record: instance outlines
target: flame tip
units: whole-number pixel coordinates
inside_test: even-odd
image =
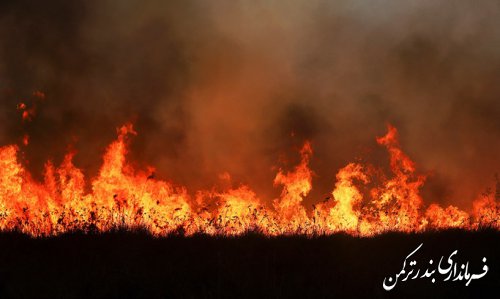
[[[127,145],[124,139],[127,135],[137,135],[131,122],[117,128],[118,137],[108,147],[98,176],[87,183],[82,171],[73,165],[72,159],[77,152],[69,150],[59,168],[49,160],[45,163],[44,184],[36,182],[18,161],[17,154],[19,149],[17,145],[0,146],[0,230],[18,229],[35,236],[53,235],[75,230],[91,230],[106,231],[117,227],[146,228],[154,235],[164,235],[180,229],[186,234],[202,232],[212,235],[236,235],[252,230],[268,235],[289,234],[332,234],[338,232],[346,232],[353,235],[370,236],[393,230],[405,232],[419,232],[427,229],[458,228],[473,229],[489,223],[500,230],[497,199],[492,192],[473,201],[473,210],[470,214],[451,205],[444,208],[435,203],[425,206],[419,191],[426,177],[415,172],[414,162],[403,153],[397,141],[397,131],[395,127],[389,127],[387,135],[376,139],[389,151],[392,176],[381,175],[369,164],[351,162],[337,172],[335,185],[327,199],[314,205],[312,211],[306,211],[303,201],[312,189],[313,171],[308,167],[313,145],[306,139],[300,151],[302,158],[298,165],[289,172],[279,170],[274,180],[275,186],[282,186],[282,194],[271,202],[272,207],[267,206],[247,184],[240,184],[235,188],[228,184],[227,188],[195,191],[194,198],[188,194],[186,187],[157,179],[154,173],[154,167],[146,167],[146,171],[136,171],[126,160]],[[223,180],[231,180],[230,173],[224,172],[218,176]],[[89,182],[91,191],[85,191]]]

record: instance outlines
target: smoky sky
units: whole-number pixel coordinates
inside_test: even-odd
[[[312,192],[307,204],[320,200],[333,189],[335,173],[346,164],[361,158],[385,164],[387,156],[375,143],[375,137],[384,135],[387,122],[399,128],[402,149],[417,163],[419,172],[429,175],[423,194],[425,200],[467,207],[475,196],[492,184],[494,174],[500,167],[500,2],[496,1],[203,1],[4,1],[0,2],[0,145],[19,143],[22,136],[27,133],[31,139],[20,158],[39,179],[47,159],[59,163],[69,147],[77,150],[75,164],[91,177],[97,174],[105,148],[116,136],[116,127],[131,120],[139,134],[132,139],[129,157],[138,167],[154,165],[159,177],[186,186],[190,192],[218,184],[222,173],[230,173],[234,184],[247,183],[267,201],[280,192],[272,183],[277,169],[289,170],[299,159],[296,154],[305,140],[311,140],[315,152],[310,165],[315,173]],[[36,114],[32,121],[23,123],[16,105],[20,102],[36,106]],[[31,94],[38,89],[47,95],[43,102]]]

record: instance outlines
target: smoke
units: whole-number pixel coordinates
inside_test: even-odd
[[[222,172],[230,173],[234,184],[247,183],[267,200],[280,193],[271,184],[278,167],[290,167],[298,160],[297,151],[305,140],[311,140],[314,150],[312,165],[315,175],[310,202],[315,202],[331,191],[336,170],[358,157],[369,157],[382,165],[384,156],[373,139],[384,134],[387,121],[399,128],[403,148],[417,163],[420,171],[431,174],[423,193],[425,199],[467,207],[472,199],[493,182],[493,174],[499,170],[500,128],[500,31],[500,4],[496,1],[372,1],[65,1],[1,1],[0,8],[0,144],[18,143],[23,134],[30,135],[30,145],[23,149],[28,166],[35,174],[41,174],[46,160],[51,159],[58,163],[70,145],[78,151],[75,163],[90,176],[96,176],[106,145],[115,138],[115,127],[132,120],[139,134],[131,145],[130,158],[140,166],[152,165],[158,168],[158,176],[186,186],[191,191],[216,185]],[[22,101],[36,106],[36,114],[31,122],[23,122],[15,106]],[[31,93],[38,90],[46,93],[46,99],[40,102]]]

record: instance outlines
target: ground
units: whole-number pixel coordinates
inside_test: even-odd
[[[131,232],[124,230],[102,234],[73,233],[51,238],[34,239],[20,233],[6,232],[0,234],[0,298],[247,298],[405,298],[409,297],[420,298],[494,298],[500,287],[500,232],[491,230],[468,232],[453,230],[415,234],[391,233],[372,238],[358,238],[346,235],[320,236],[311,238],[299,236],[269,238],[256,234],[249,234],[238,237],[213,237],[200,235],[189,237],[174,235],[163,238],[155,238],[142,231]],[[464,281],[443,282],[440,275],[434,285],[429,278],[403,282],[399,282],[392,291],[385,291],[382,286],[384,278],[399,272],[405,257],[422,243],[423,245],[416,255],[417,262],[427,266],[431,257],[437,262],[442,255],[446,258],[457,248],[456,261],[470,261],[469,271],[473,273],[482,273],[482,257],[487,257],[488,273],[483,278],[472,281],[467,288]]]

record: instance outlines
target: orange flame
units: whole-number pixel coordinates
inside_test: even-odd
[[[337,172],[335,185],[330,199],[315,205],[312,211],[308,212],[302,202],[312,189],[313,172],[309,167],[312,151],[311,143],[306,142],[300,152],[302,160],[291,172],[279,171],[274,180],[275,186],[283,186],[280,197],[274,200],[271,206],[267,205],[247,186],[218,191],[200,190],[192,198],[185,188],[154,178],[154,169],[136,170],[126,160],[127,148],[130,136],[136,135],[132,125],[128,123],[117,130],[118,138],[108,146],[98,175],[88,185],[82,171],[73,164],[74,152],[67,154],[60,166],[56,167],[50,161],[45,164],[44,183],[36,182],[17,159],[19,148],[13,145],[0,147],[0,231],[18,230],[34,236],[49,236],[77,230],[88,232],[102,232],[122,227],[131,229],[142,228],[159,237],[177,231],[188,235],[201,232],[212,235],[238,235],[252,230],[268,235],[293,234],[330,234],[342,232],[360,236],[370,236],[388,231],[415,232],[431,229],[459,228],[466,229],[475,229],[486,226],[500,229],[498,196],[500,183],[497,184],[497,194],[487,194],[474,201],[471,214],[452,206],[443,208],[434,203],[425,208],[424,201],[418,193],[426,178],[416,174],[416,166],[401,149],[396,128],[389,126],[387,135],[377,138],[377,143],[387,148],[390,158],[391,176],[380,177],[370,166],[351,162]],[[370,184],[381,181],[379,185],[369,188]],[[223,178],[230,179],[229,174],[224,174]],[[92,191],[86,192],[87,186]]]
[[[280,184],[284,186],[280,198],[274,201],[274,207],[276,210],[278,223],[280,231],[284,232],[291,231],[301,231],[310,224],[305,209],[301,203],[304,197],[307,196],[312,188],[312,172],[308,166],[310,157],[312,154],[312,149],[310,143],[306,142],[301,151],[301,161],[294,171],[285,174],[281,170],[276,176],[274,182],[275,186]]]

